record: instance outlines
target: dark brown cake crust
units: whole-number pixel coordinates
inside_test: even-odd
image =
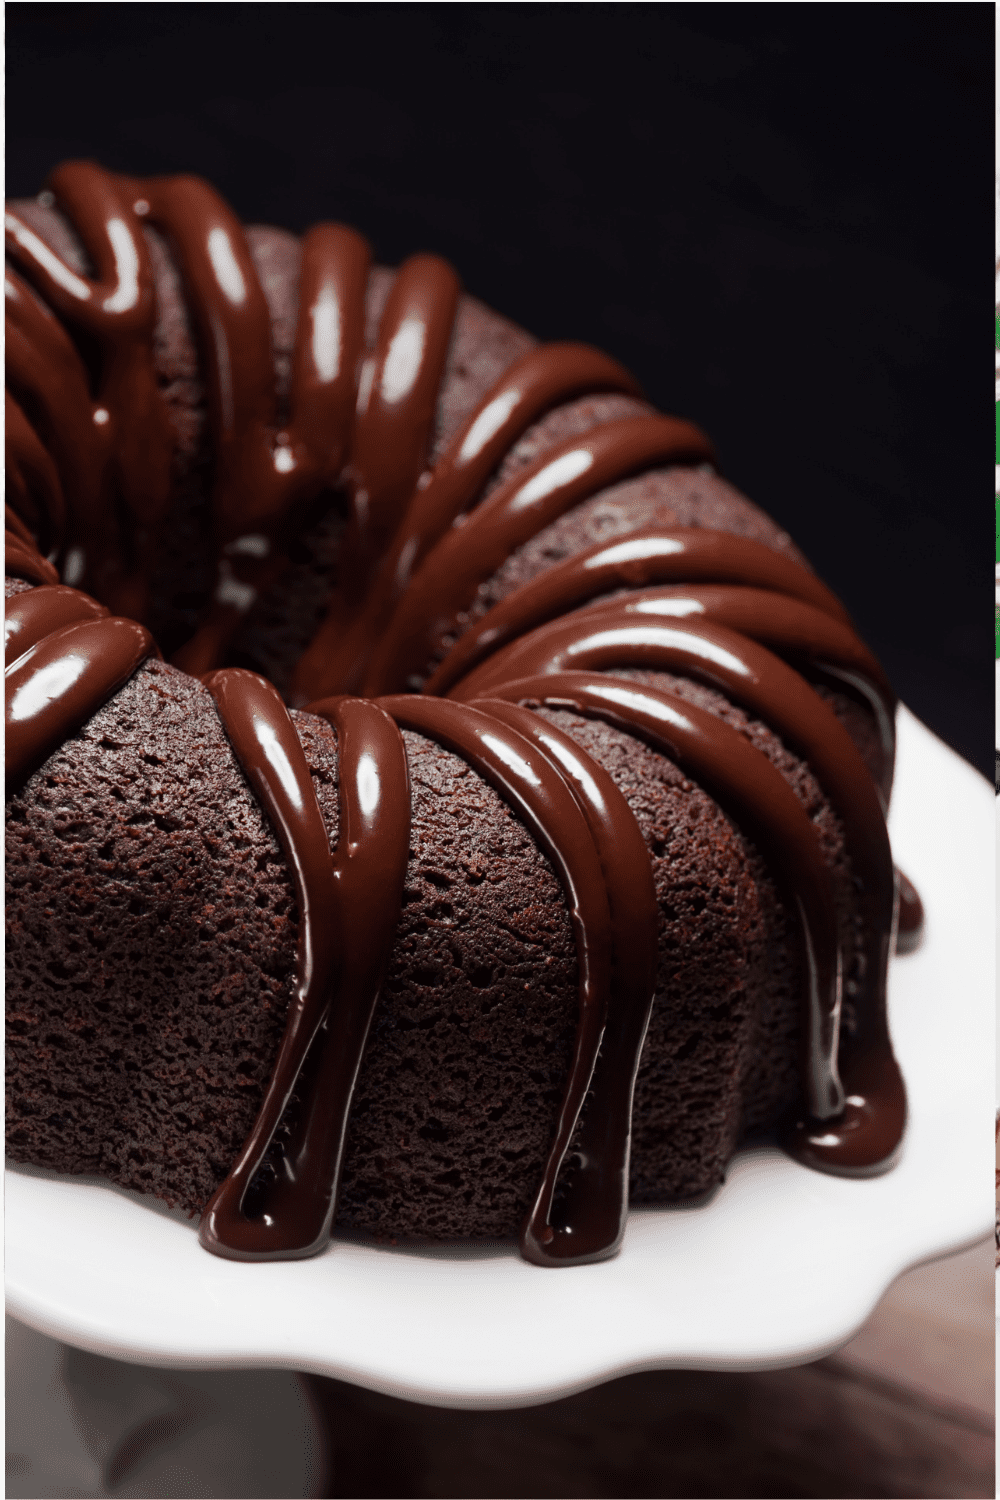
[[[295,979],[297,911],[294,887],[270,824],[243,777],[210,694],[195,678],[151,660],[8,800],[8,1151],[15,1161],[105,1177],[198,1213],[227,1174],[256,1114],[279,1045]],[[577,1017],[577,955],[564,894],[548,860],[505,803],[464,760],[417,734],[405,732],[414,805],[401,920],[353,1099],[337,1224],[379,1235],[446,1238],[514,1235],[538,1186],[572,1050]],[[630,1188],[633,1202],[696,1198],[715,1189],[741,1136],[774,1123],[800,1099],[800,937],[761,854],[733,816],[664,756],[618,728],[562,710],[540,709],[609,772],[633,810],[651,856],[660,922],[657,996],[636,1088]],[[159,308],[155,359],[175,438],[171,511],[153,588],[153,632],[167,654],[191,630],[209,594],[211,452],[199,355],[169,245],[148,228]],[[657,468],[609,486],[539,532],[486,581],[428,665],[501,598],[583,548],[650,526],[720,529],[803,562],[787,535],[710,468]],[[335,587],[344,498],[332,489],[310,505],[287,572],[246,616],[229,658],[285,686]],[[811,818],[833,877],[847,975],[844,1023],[848,1032],[859,915],[842,826],[809,769],[768,728],[710,688],[659,671],[616,674],[666,689],[728,722],[780,770]],[[461,300],[437,409],[435,456],[495,381],[535,340],[468,296]],[[299,241],[281,230],[247,231],[271,317],[277,395],[286,399],[297,309]],[[611,393],[572,400],[534,421],[485,487],[486,495],[563,440],[651,410],[636,397]],[[331,843],[338,842],[338,758],[335,734],[321,718],[293,713]],[[76,233],[52,207],[20,203],[17,212],[73,267],[88,270]],[[873,767],[879,754],[873,716],[854,696],[822,690]],[[395,274],[376,268],[367,287],[368,347]]]

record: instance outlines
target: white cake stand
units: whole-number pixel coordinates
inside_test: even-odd
[[[918,885],[929,916],[924,946],[894,965],[890,996],[892,1029],[909,1092],[911,1115],[901,1163],[883,1179],[856,1182],[821,1176],[770,1150],[742,1153],[712,1201],[701,1208],[634,1211],[620,1257],[604,1265],[545,1271],[522,1262],[511,1245],[414,1250],[337,1241],[317,1260],[246,1266],[214,1258],[200,1249],[193,1225],[144,1199],[93,1181],[17,1169],[7,1170],[7,1292],[9,1312],[32,1327],[78,1347],[133,1362],[198,1369],[270,1367],[321,1373],[406,1399],[454,1407],[512,1407],[550,1400],[635,1370],[674,1367],[732,1370],[790,1365],[820,1357],[849,1340],[900,1271],[978,1240],[989,1230],[994,1079],[994,822],[988,783],[903,710],[891,825],[896,861]]]

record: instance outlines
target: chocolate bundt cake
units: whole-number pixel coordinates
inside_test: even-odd
[[[8,1151],[15,1161],[104,1177],[201,1214],[202,1243],[233,1259],[307,1256],[324,1246],[334,1224],[386,1236],[519,1236],[524,1256],[553,1266],[607,1257],[619,1246],[628,1202],[666,1202],[708,1194],[746,1133],[774,1128],[797,1158],[821,1170],[863,1176],[890,1166],[905,1125],[905,1094],[886,1028],[885,981],[901,903],[883,816],[892,778],[895,699],[878,665],[786,534],[719,476],[708,440],[689,422],[656,414],[617,362],[581,344],[542,345],[468,296],[443,260],[419,254],[394,272],[372,266],[366,241],[337,224],[293,235],[242,225],[209,186],[191,177],[139,180],[69,162],[36,201],[7,205],[7,607]],[[919,901],[904,884],[903,926],[916,930]]]

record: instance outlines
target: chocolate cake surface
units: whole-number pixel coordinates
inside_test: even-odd
[[[582,346],[544,346],[460,291],[444,263],[418,256],[396,273],[369,267],[360,237],[328,225],[305,237],[239,226],[207,186],[187,179],[133,181],[69,163],[39,202],[10,205],[9,461],[8,556],[8,1152],[16,1161],[105,1177],[200,1214],[207,1248],[239,1258],[314,1253],[335,1224],[384,1236],[509,1236],[542,1265],[601,1258],[620,1243],[626,1203],[685,1200],[712,1192],[746,1132],[781,1127],[790,1150],[819,1168],[861,1175],[890,1165],[905,1122],[905,1097],[885,1027],[884,979],[898,908],[881,804],[891,782],[893,698],[879,670],[786,534],[719,476],[699,430],[652,412],[621,367]],[[128,422],[164,439],[160,460],[129,469]]]

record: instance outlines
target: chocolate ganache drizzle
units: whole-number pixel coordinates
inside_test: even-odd
[[[609,357],[577,344],[544,345],[513,363],[427,471],[434,417],[460,291],[454,271],[436,256],[414,256],[396,274],[370,354],[363,343],[370,247],[350,228],[320,224],[304,237],[287,416],[279,426],[267,305],[242,226],[217,194],[198,178],[126,179],[87,163],[66,163],[50,177],[50,195],[76,229],[96,275],[78,274],[17,213],[7,212],[7,573],[36,586],[7,601],[7,786],[17,787],[157,650],[147,627],[151,564],[170,496],[171,432],[153,361],[156,302],[145,224],[167,237],[180,270],[204,358],[215,459],[212,499],[214,586],[201,622],[174,660],[208,687],[241,770],[277,833],[295,884],[299,915],[296,986],[278,1056],[259,1113],[237,1161],[203,1213],[201,1242],[215,1254],[241,1260],[311,1256],[330,1240],[352,1093],[398,919],[410,841],[410,797],[403,728],[456,752],[501,794],[547,854],[565,890],[578,952],[579,1006],[575,1045],[543,1177],[521,1231],[522,1255],[541,1266],[605,1259],[620,1245],[627,1207],[632,1092],[657,980],[657,908],[649,856],[635,816],[608,772],[535,708],[562,708],[612,724],[661,751],[708,790],[759,846],[797,923],[804,958],[802,1108],[783,1138],[797,1158],[827,1172],[865,1176],[891,1165],[905,1127],[906,1097],[887,1031],[884,986],[897,926],[910,947],[921,922],[919,896],[893,869],[885,821],[894,754],[892,690],[835,597],[803,567],[760,544],[717,531],[652,526],[588,548],[519,587],[463,631],[463,610],[514,550],[604,487],[656,465],[712,463],[712,447],[694,425],[668,416],[627,417],[565,441],[478,499],[505,456],[539,415],[580,394],[637,392],[633,378]],[[289,700],[330,723],[338,744],[341,833],[333,853],[290,710],[264,677],[225,664],[239,622],[283,571],[303,506],[332,485],[348,496],[339,588],[296,670]],[[829,873],[814,824],[782,775],[750,741],[720,718],[633,673],[672,672],[721,690],[806,760],[843,824],[864,932],[852,1033],[840,1036],[844,960]],[[877,779],[825,700],[797,668],[816,680],[849,684],[871,706],[881,745]],[[292,1099],[299,1102],[272,1181],[261,1172]],[[93,381],[78,347],[97,348]]]

